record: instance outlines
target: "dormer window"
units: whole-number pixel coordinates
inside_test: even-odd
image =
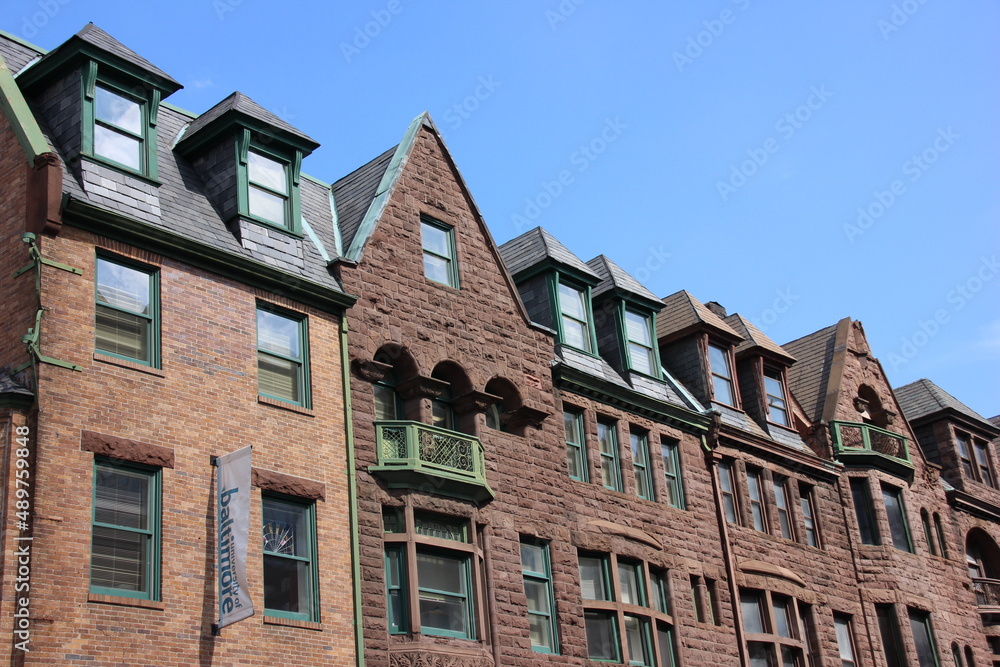
[[[288,165],[251,149],[248,153],[247,166],[249,215],[288,229],[290,193]]]
[[[586,289],[579,289],[564,282],[560,281],[558,285],[558,296],[560,315],[560,331],[563,344],[567,345],[592,354],[594,348],[591,327],[590,307]]]
[[[114,91],[102,84],[95,85],[94,105],[93,153],[97,157],[103,158],[135,171],[142,172],[144,164],[144,106],[141,102]]]
[[[968,478],[995,488],[996,484],[992,469],[992,465],[987,443],[977,438],[973,438],[963,433],[956,433],[956,440],[964,474]]]
[[[625,328],[627,339],[627,346],[628,362],[631,369],[640,373],[654,377],[658,377],[658,366],[655,347],[653,341],[651,317],[634,310],[626,308],[625,313]]]
[[[709,353],[709,361],[713,393],[713,399],[718,402],[736,407],[736,401],[732,378],[732,374],[728,351],[716,345],[710,343],[708,347]]]
[[[790,425],[781,372],[773,369],[766,369],[764,373],[764,382],[767,404],[768,421],[787,427]]]

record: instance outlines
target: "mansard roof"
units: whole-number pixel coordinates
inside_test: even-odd
[[[660,310],[664,307],[662,302],[651,292],[618,265],[602,254],[585,263],[602,281],[592,289],[592,295],[595,299],[604,294],[610,292],[648,304],[656,310]]]
[[[894,392],[907,420],[912,423],[929,417],[942,416],[946,413],[958,414],[991,433],[998,430],[996,426],[928,379],[921,379],[914,382],[895,389]]]
[[[500,253],[504,263],[511,275],[515,277],[547,262],[571,269],[575,274],[596,284],[601,280],[600,276],[542,227],[537,227],[500,246]]]
[[[781,346],[798,360],[788,370],[788,381],[790,389],[811,421],[817,422],[822,419],[824,410],[839,323],[819,330]]]
[[[699,328],[706,328],[735,342],[743,340],[740,334],[698,300],[685,290],[681,290],[662,299],[665,309],[657,320],[657,337],[660,341],[678,338]]]
[[[724,322],[733,328],[744,340],[735,347],[735,354],[739,356],[751,349],[755,349],[789,364],[795,362],[795,358],[784,349],[764,334],[749,321],[735,313],[725,318]]]

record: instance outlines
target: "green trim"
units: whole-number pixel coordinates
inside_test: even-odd
[[[427,592],[433,595],[443,595],[455,599],[462,599],[466,632],[450,630],[423,625],[421,619],[420,632],[425,635],[467,639],[476,639],[476,628],[473,598],[473,585],[471,573],[471,553],[417,545],[415,552],[419,560],[419,554],[438,555],[461,562],[463,591],[459,593],[451,591],[421,587],[418,579],[415,588],[418,602],[422,592]]]
[[[649,438],[648,433],[630,431],[629,435],[633,456],[633,471],[636,482],[636,494],[639,498],[652,501],[656,499],[655,488],[653,482]],[[640,477],[647,491],[644,495],[638,492]]]
[[[156,601],[160,600],[161,554],[161,513],[162,469],[101,456],[95,456],[93,462],[90,562],[88,564],[88,576],[91,580],[89,586],[90,591],[95,594],[151,600]],[[147,560],[144,565],[148,591],[139,591],[94,585],[92,581],[93,571],[93,537],[95,528],[107,528],[149,536]],[[97,503],[97,474],[100,467],[115,469],[123,469],[148,475],[149,483],[148,491],[149,497],[149,526],[145,531],[115,524],[98,523],[96,519]]]
[[[846,466],[855,467],[873,467],[908,480],[913,478],[914,470],[909,451],[908,439],[904,436],[870,424],[835,420],[830,422],[830,429],[833,443],[834,457]],[[845,429],[856,429],[860,432],[862,447],[853,447],[845,444]],[[896,442],[903,455],[899,457],[879,451],[879,442]]]
[[[409,126],[383,175],[374,197],[366,213],[355,234],[352,242],[346,253],[346,257],[359,263],[363,256],[363,250],[391,196],[393,190],[401,175],[403,167],[416,142],[419,130],[427,116],[426,111],[414,119]]]
[[[341,315],[340,328],[340,353],[345,425],[345,444],[347,455],[348,506],[349,513],[354,633],[355,639],[356,664],[360,667],[364,665],[365,652],[361,582],[361,571],[359,514],[353,421],[352,389],[351,391],[348,327],[346,315]]]
[[[674,472],[672,476],[668,473],[666,465],[666,460],[664,460],[664,471],[666,484],[668,488],[674,488],[676,498],[673,503],[668,499],[670,506],[680,509],[686,509],[686,503],[682,473],[682,464],[680,458],[680,447],[678,441],[663,442],[661,439],[661,456],[665,459],[669,459],[672,465]],[[663,451],[665,447],[668,452],[667,456],[663,457]]]
[[[263,505],[268,499],[288,505],[293,505],[305,512],[305,518],[309,556],[305,557],[266,551],[262,547],[262,571],[263,569],[263,556],[272,556],[298,562],[306,562],[311,592],[310,606],[308,612],[294,612],[265,608],[264,614],[271,617],[312,622],[320,622],[319,586],[317,561],[318,557],[315,501],[304,501],[298,497],[264,492],[262,496],[262,529],[264,514]]]
[[[430,217],[421,215],[420,219],[422,230],[424,225],[436,228],[446,233],[450,256],[443,256],[427,249],[422,240],[422,253],[425,255],[429,254],[434,257],[447,260],[448,262],[448,282],[440,283],[456,289],[460,289],[456,241],[454,228]],[[440,282],[428,277],[425,272],[425,277],[435,282]]]
[[[94,269],[95,315],[95,350],[103,354],[148,366],[157,369],[161,368],[160,311],[160,275],[158,267],[151,266],[101,250],[96,253]],[[148,348],[148,359],[142,359],[119,354],[98,348],[96,342],[97,327],[96,322],[96,307],[101,307],[141,317],[149,321],[149,330],[147,342]],[[98,300],[100,281],[97,260],[101,260],[138,271],[146,274],[149,280],[149,315],[127,310],[108,304],[101,304]]]
[[[81,69],[83,98],[82,103],[81,153],[85,156],[130,175],[138,175],[159,186],[157,162],[157,133],[156,126],[159,106],[162,95],[161,90],[156,88],[145,88],[146,97],[136,95],[137,86],[129,86],[120,79],[102,72],[96,60],[90,60]],[[96,153],[94,145],[95,128],[98,124],[95,109],[97,87],[101,87],[117,95],[127,98],[140,106],[141,116],[140,120],[141,134],[135,135],[120,128],[114,128],[115,132],[140,141],[140,168],[136,169]]]
[[[583,415],[582,411],[563,409],[565,425],[565,415],[571,415],[574,426],[577,430],[580,438],[580,442],[573,442],[569,440],[567,432],[565,439],[567,450],[567,459],[569,459],[571,447],[574,462],[581,475],[577,476],[571,474],[568,476],[572,479],[584,482],[589,482],[589,469]]]
[[[298,237],[302,236],[300,187],[299,189],[302,150],[296,150],[290,153],[267,147],[252,139],[250,130],[244,129],[242,136],[237,144],[238,215],[253,221]],[[250,151],[257,154],[280,163],[285,171],[287,194],[274,191],[262,184],[252,183],[253,187],[285,199],[284,208],[286,219],[286,225],[254,214],[250,210],[249,192],[251,185],[248,161]]]
[[[597,434],[599,446],[599,453],[601,458],[602,480],[604,488],[619,492],[623,492],[623,485],[617,428],[617,422],[598,419],[597,426]],[[611,465],[614,479],[608,480],[604,473],[604,466],[605,460]],[[607,435],[609,451],[605,452],[601,438],[602,427]]]
[[[619,307],[615,309],[615,314],[622,345],[622,354],[624,367],[637,374],[662,382],[662,372],[656,336],[655,311],[651,311],[646,308],[638,308],[630,305],[624,301],[619,301]],[[648,348],[651,352],[651,374],[637,369],[632,359],[631,347],[633,343],[642,347],[648,347],[641,343],[629,338],[627,323],[627,317],[629,312],[644,319],[651,344]]]
[[[554,381],[560,388],[592,398],[611,406],[620,407],[658,422],[675,426],[688,433],[699,435],[706,434],[712,421],[708,414],[698,413],[670,404],[628,388],[619,386],[563,363],[557,363],[553,368]]]
[[[257,353],[290,362],[298,365],[297,379],[299,394],[299,400],[267,393],[259,389],[259,395],[311,409],[311,392],[309,350],[308,318],[305,314],[289,310],[265,301],[257,300],[255,314],[264,311],[296,323],[298,330],[300,354],[299,358],[284,355],[260,348],[260,330],[258,325],[257,332]],[[259,370],[260,362],[258,357],[258,388],[260,383]]]
[[[601,281],[594,275],[583,272],[576,267],[558,261],[550,257],[545,257],[544,259],[526,268],[512,276],[513,280],[518,283],[544,272],[558,272],[570,276],[571,280],[593,287],[598,285]]]
[[[52,151],[12,74],[2,56],[0,56],[0,105],[14,132],[29,164],[33,166],[37,157],[41,155]]]
[[[386,575],[386,605],[388,630],[389,634],[402,635],[409,634],[410,630],[408,583],[405,544],[397,543],[390,543],[385,546],[384,555],[384,571]],[[390,553],[395,555],[399,581],[398,586],[390,587],[389,579],[390,565]],[[398,591],[399,603],[398,610],[390,601],[390,595],[392,591]],[[393,621],[394,611],[398,613],[398,623]]]
[[[594,321],[591,286],[587,284],[582,284],[575,281],[571,275],[568,280],[563,278],[565,274],[559,271],[552,271],[548,276],[550,302],[554,305],[554,321],[559,343],[565,346],[591,356],[599,358]],[[564,285],[573,290],[581,293],[586,319],[586,323],[589,349],[582,349],[567,343],[563,323],[564,314],[559,293],[559,285]],[[570,315],[565,316],[578,322],[581,322]]]
[[[540,654],[558,655],[560,650],[559,642],[557,613],[554,594],[553,581],[549,543],[545,541],[532,538],[524,538],[520,540],[522,547],[526,545],[541,548],[544,567],[542,573],[526,569],[522,561],[522,578],[525,582],[532,580],[539,583],[543,583],[548,607],[548,613],[532,611],[529,604],[527,611],[529,618],[535,616],[547,619],[546,623],[548,627],[552,644],[551,646],[531,644],[532,651]],[[524,591],[527,597],[527,586]]]
[[[333,288],[310,281],[283,271],[275,267],[210,246],[186,236],[106,210],[90,203],[71,197],[65,211],[77,217],[65,221],[79,228],[97,233],[216,273],[247,285],[282,294],[289,298],[330,313],[338,314],[355,303],[357,297],[345,294]]]

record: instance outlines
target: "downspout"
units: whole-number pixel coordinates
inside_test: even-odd
[[[742,614],[735,574],[735,563],[731,552],[728,525],[725,515],[717,468],[720,457],[715,451],[718,446],[718,435],[721,424],[721,415],[714,413],[707,437],[710,442],[706,443],[706,436],[702,436],[702,444],[706,451],[706,459],[712,479],[713,492],[715,499],[716,515],[721,541],[722,554],[726,569],[729,591],[732,603],[734,626],[742,667],[749,667],[750,663],[744,635]]]
[[[364,653],[364,632],[362,614],[360,557],[357,489],[355,461],[353,418],[349,365],[348,326],[346,313],[342,313],[340,322],[341,369],[343,384],[343,399],[345,419],[345,441],[347,453],[350,535],[352,564],[351,569],[353,583],[352,587],[354,614],[356,664],[361,667],[365,664]]]

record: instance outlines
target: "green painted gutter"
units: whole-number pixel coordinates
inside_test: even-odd
[[[355,462],[355,456],[348,341],[348,324],[345,312],[341,316],[340,335],[341,357],[343,383],[346,445],[347,450],[350,532],[352,567],[352,581],[356,654],[356,664],[360,667],[364,666],[364,644],[362,608],[359,533],[357,488]]]
[[[34,166],[35,160],[38,156],[52,151],[29,107],[4,59],[0,55],[0,106],[9,121],[26,156],[29,165]]]

